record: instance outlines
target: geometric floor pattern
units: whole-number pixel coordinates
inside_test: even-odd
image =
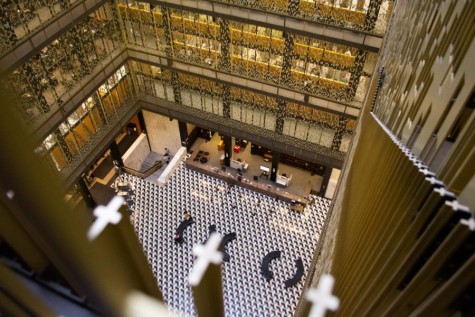
[[[288,204],[265,195],[236,186],[228,187],[226,182],[186,168],[182,161],[179,166],[164,188],[128,174],[122,174],[121,180],[129,183],[135,192],[135,210],[131,216],[131,221],[142,244],[163,295],[165,301],[172,311],[183,316],[196,316],[194,305],[187,279],[193,264],[192,245],[206,241],[209,225],[216,225],[216,231],[222,235],[236,231],[237,238],[227,244],[226,249],[231,261],[222,263],[223,273],[224,304],[227,316],[292,316],[295,310],[327,212],[331,200],[313,196],[314,201],[300,214],[290,211]],[[281,250],[281,257],[270,264],[270,269],[274,274],[274,278],[268,282],[259,270],[263,256],[274,250]],[[175,230],[183,219],[184,210],[189,212],[195,222],[185,230],[183,244],[174,243]],[[304,262],[304,276],[296,286],[286,289],[283,282],[295,274],[295,260],[300,257]]]

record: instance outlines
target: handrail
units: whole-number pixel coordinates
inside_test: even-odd
[[[144,179],[148,177],[163,166],[162,162],[160,161],[159,161],[151,167],[146,171],[142,173],[131,168],[124,166],[122,168],[123,171],[134,176]]]

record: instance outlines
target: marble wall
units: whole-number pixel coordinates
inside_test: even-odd
[[[178,124],[178,120],[171,120],[167,117],[162,116],[148,111],[143,111],[145,121],[152,151],[163,154],[166,147],[169,149],[171,155],[175,154],[181,146],[180,136]]]
[[[146,134],[141,134],[134,143],[129,149],[122,157],[125,166],[134,170],[139,171],[142,165],[142,163],[147,156],[150,150],[148,143]]]

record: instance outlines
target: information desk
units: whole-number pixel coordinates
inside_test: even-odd
[[[237,160],[231,159],[230,162],[230,167],[236,169],[236,170],[240,169],[242,171],[246,171],[249,165],[247,164],[249,163],[242,162]]]
[[[279,171],[276,177],[276,183],[284,187],[290,186],[289,185],[292,178],[292,175],[289,176],[291,177],[288,177],[284,174],[279,174]]]
[[[255,182],[245,179],[239,180],[232,174],[228,172],[223,172],[220,168],[211,166],[207,164],[200,164],[192,159],[197,155],[193,152],[192,156],[185,161],[186,167],[191,169],[223,180],[232,185],[237,185],[266,195],[290,203],[295,201],[296,205],[292,206],[295,211],[301,212],[307,204],[309,202],[305,198],[295,195],[289,193],[276,188],[275,186],[271,186],[263,183]]]

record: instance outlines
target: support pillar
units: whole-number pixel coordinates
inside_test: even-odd
[[[140,128],[142,132],[146,134],[146,126],[143,114],[142,110],[141,112],[140,110],[137,114],[138,119]]]
[[[80,192],[83,199],[88,207],[92,208],[96,207],[96,204],[88,188],[82,176],[78,181],[77,183],[79,191]]]
[[[343,135],[344,135],[346,128],[347,120],[348,119],[340,115],[339,119],[339,123],[332,142],[332,147],[331,145],[332,150],[336,150],[339,151]]]
[[[349,82],[348,91],[348,95],[349,99],[351,99],[355,96],[360,80],[360,78],[363,72],[364,65],[366,60],[367,52],[363,50],[359,49],[355,58],[354,71],[351,73],[351,77]]]
[[[111,143],[109,150],[110,149],[112,159],[116,161],[118,166],[121,167],[125,166],[124,165],[118,146],[115,140]]]
[[[60,134],[62,133],[58,131],[60,130],[56,130],[54,133],[57,143],[65,157],[68,163],[69,162],[72,160],[73,156],[65,140],[63,135]]]
[[[325,197],[326,192],[327,188],[330,178],[332,172],[332,168],[329,166],[325,166],[325,171],[323,176],[323,180],[320,188],[319,195],[321,197]]]
[[[223,102],[223,116],[226,118],[230,119],[231,117],[231,101],[230,86],[226,84],[223,84],[223,94],[222,98]]]
[[[188,137],[188,133],[187,126],[186,122],[178,121],[180,135],[181,145],[187,148],[187,150],[189,150]]]
[[[278,105],[276,120],[276,125],[275,130],[278,134],[282,134],[283,131],[284,121],[286,110],[286,103],[283,99],[279,98],[277,98],[277,107]]]
[[[272,151],[272,165],[271,169],[270,180],[274,182],[276,181],[277,172],[278,170],[278,166],[280,159],[280,152]]]
[[[223,136],[224,144],[224,152],[225,154],[224,165],[229,167],[230,166],[230,162],[232,155],[232,140],[231,136]]]
[[[224,71],[228,71],[229,72],[231,70],[231,66],[229,48],[231,41],[230,36],[229,25],[229,21],[221,18],[219,18],[220,33],[219,38],[221,45],[221,57],[219,65],[219,69]]]
[[[371,0],[368,6],[368,8],[365,19],[365,23],[364,27],[365,31],[372,31],[375,27],[382,1],[383,0]]]
[[[294,37],[293,35],[286,32],[283,33],[284,41],[284,51],[282,64],[281,75],[281,83],[285,85],[289,85],[291,76],[292,58],[292,53],[294,45]]]
[[[148,136],[146,130],[146,126],[143,114],[143,111],[139,111],[137,114],[138,119],[139,123],[142,133],[146,134],[146,137],[149,147],[150,152],[152,150],[149,137]]]

